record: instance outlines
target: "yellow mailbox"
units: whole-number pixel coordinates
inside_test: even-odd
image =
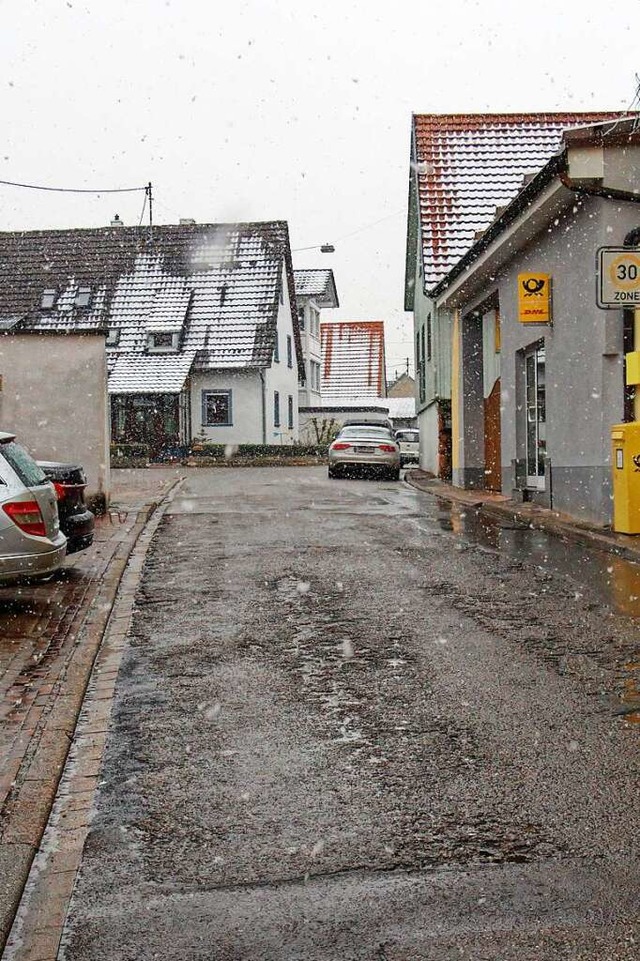
[[[640,534],[640,421],[612,426],[611,431],[612,451],[613,493],[613,529],[617,532],[632,534]]]

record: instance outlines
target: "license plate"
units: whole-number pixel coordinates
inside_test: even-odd
[[[369,454],[375,449],[371,447],[356,446],[353,451],[358,454]]]

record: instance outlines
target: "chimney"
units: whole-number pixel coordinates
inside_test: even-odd
[[[110,223],[111,228],[112,227],[123,227],[124,225],[118,214],[116,213]]]

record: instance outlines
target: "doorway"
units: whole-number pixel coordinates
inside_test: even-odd
[[[544,342],[526,350],[524,356],[525,393],[524,415],[526,419],[525,428],[525,447],[527,488],[536,491],[545,491],[545,461],[547,452],[546,439],[546,402],[545,351]]]

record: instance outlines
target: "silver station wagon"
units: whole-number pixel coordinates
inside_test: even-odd
[[[47,480],[43,471],[23,448],[15,442],[15,435],[0,431],[0,584],[28,578],[48,575],[60,566],[66,554],[66,536],[60,532],[56,496],[53,485]]]

